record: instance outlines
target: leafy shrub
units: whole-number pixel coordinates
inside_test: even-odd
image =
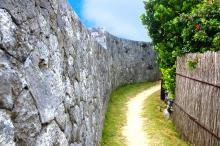
[[[141,17],[142,22],[146,27],[153,41],[154,46],[155,50],[158,54],[158,61],[163,77],[164,83],[164,87],[171,95],[175,95],[175,81],[176,61],[177,57],[190,52],[204,52],[209,50],[214,51],[218,51],[220,48],[220,9],[219,5],[211,1],[197,0],[186,0],[182,1],[178,0],[144,0],[145,8],[145,13]]]

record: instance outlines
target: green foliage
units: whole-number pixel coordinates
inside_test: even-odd
[[[193,70],[197,67],[198,62],[198,58],[194,58],[196,59],[191,59],[187,61],[187,68],[192,71]]]
[[[214,47],[215,48],[216,48],[220,47],[220,40],[219,42],[220,38],[220,33],[217,33],[214,37],[212,42]],[[217,50],[218,50],[218,49],[217,48]]]
[[[200,0],[145,0],[144,2],[145,6],[145,13],[141,17],[142,22],[146,27],[153,41],[155,50],[158,54],[158,61],[163,76],[164,84],[165,89],[172,95],[175,95],[175,77],[176,61],[177,57],[190,52],[204,52],[209,50],[214,51],[220,50],[220,6],[214,3],[208,1]]]
[[[219,45],[218,47],[219,42],[218,40],[220,36],[219,34],[220,30],[220,8],[218,5],[214,4],[210,4],[204,3],[206,4],[199,5],[195,8],[192,11],[192,12],[184,16],[182,14],[179,18],[183,20],[186,25],[184,29],[181,37],[183,38],[183,46],[187,51],[188,52],[204,52],[209,50],[214,51],[218,51],[219,49]],[[185,32],[188,31],[187,33]]]
[[[174,91],[175,89],[175,75],[176,65],[171,66],[173,67],[167,68],[161,68],[161,71],[163,74],[164,85],[163,86],[166,90],[170,91]],[[173,96],[174,93],[172,92],[170,92],[170,96]]]

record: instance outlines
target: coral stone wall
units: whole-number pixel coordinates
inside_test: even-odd
[[[52,146],[56,145],[63,146],[93,146],[98,145],[101,135],[104,116],[111,91],[119,85],[127,83],[154,80],[159,79],[160,75],[158,68],[154,60],[155,54],[152,49],[150,44],[120,39],[106,33],[106,48],[99,44],[87,29],[81,23],[78,17],[72,10],[65,0],[0,0],[0,145],[9,146],[17,145],[20,146]]]

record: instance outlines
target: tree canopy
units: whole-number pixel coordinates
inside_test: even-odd
[[[164,87],[170,94],[170,98],[174,98],[175,92],[176,61],[177,57],[190,52],[204,52],[209,50],[214,51],[218,51],[220,48],[220,9],[219,5],[215,2],[208,0],[148,0],[144,1],[145,7],[145,13],[141,17],[142,22],[146,27],[153,41],[155,51],[158,53],[158,61],[164,82]]]

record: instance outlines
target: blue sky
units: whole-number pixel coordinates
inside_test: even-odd
[[[67,0],[70,4],[74,10],[80,18],[83,23],[88,27],[96,27],[94,23],[93,24],[92,20],[88,20],[84,17],[83,16],[84,0]]]
[[[71,5],[78,14],[79,15],[81,15],[80,11],[82,7],[83,2],[81,1],[83,0],[68,0]]]
[[[146,30],[142,24],[141,25],[140,18],[139,18],[142,12],[144,12],[144,5],[142,1],[143,0],[68,0],[74,10],[79,16],[82,22],[88,27],[104,27],[107,31],[116,36],[128,39],[142,41],[151,41],[150,37],[147,34]]]

